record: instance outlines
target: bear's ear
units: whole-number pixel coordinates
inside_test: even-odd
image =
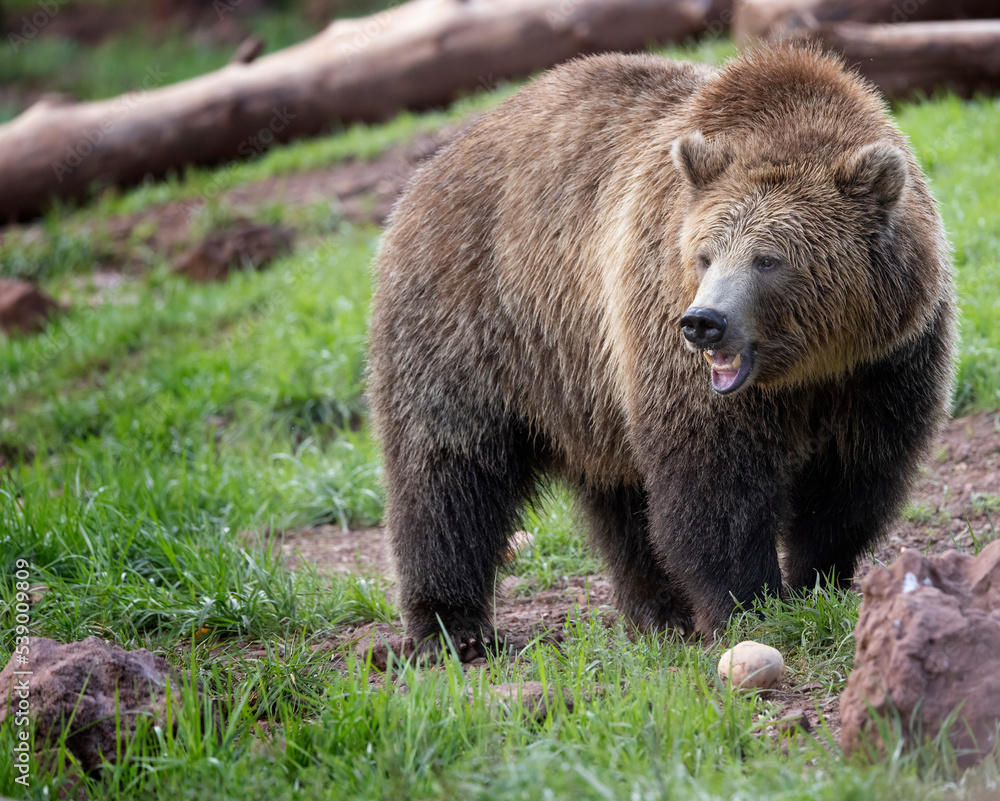
[[[705,189],[726,170],[732,159],[731,153],[727,147],[718,141],[709,141],[698,131],[678,139],[673,143],[671,155],[677,168],[693,186],[699,189]]]
[[[858,197],[870,194],[883,206],[890,206],[898,200],[906,184],[909,172],[907,159],[899,148],[886,142],[877,142],[866,146],[841,160],[835,171],[835,181],[841,191],[848,195]]]

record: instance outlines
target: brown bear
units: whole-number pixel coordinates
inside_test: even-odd
[[[618,607],[641,627],[709,635],[725,625],[736,604],[826,581],[849,584],[859,556],[872,548],[899,511],[916,470],[950,409],[955,308],[948,244],[921,170],[876,91],[837,58],[801,44],[751,51],[717,70],[647,55],[603,55],[575,60],[543,75],[483,118],[420,170],[397,205],[380,250],[371,328],[369,399],[384,451],[387,515],[404,622],[421,649],[439,648],[444,630],[465,659],[497,642],[491,621],[497,577],[521,513],[547,475],[575,487],[584,519],[614,582]],[[783,588],[777,545],[785,551]]]

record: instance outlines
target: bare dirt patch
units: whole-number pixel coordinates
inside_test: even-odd
[[[272,546],[284,558],[286,566],[292,570],[299,570],[307,566],[321,573],[353,573],[367,577],[390,575],[391,566],[387,537],[383,529],[377,528],[345,531],[334,524],[316,527],[290,530],[270,536]]]
[[[207,282],[224,280],[233,269],[244,268],[263,269],[276,259],[287,254],[291,250],[292,234],[286,227],[278,225],[258,225],[246,220],[240,220],[236,224],[211,232],[201,241],[180,256],[175,266],[175,271],[184,274],[192,281]]]
[[[165,257],[175,268],[184,272],[190,261],[190,254],[205,246],[206,237],[219,236],[227,243],[226,230],[239,232],[241,226],[259,219],[261,210],[276,206],[298,209],[318,205],[328,209],[329,221],[345,220],[356,225],[384,225],[394,203],[417,167],[460,133],[461,124],[419,134],[405,143],[390,147],[371,159],[350,159],[315,171],[279,175],[257,182],[233,185],[224,169],[217,174],[217,183],[207,186],[204,195],[151,205],[138,212],[108,217],[96,223],[82,222],[75,233],[88,237],[99,226],[99,252],[95,255],[92,275],[100,275],[102,282],[140,276],[146,271],[153,253]],[[13,235],[34,243],[49,236],[44,222],[0,226],[0,244]],[[309,245],[316,239],[317,231],[289,230],[292,246],[302,241]],[[92,298],[94,306],[104,301],[106,293],[97,291]],[[110,292],[107,302],[114,302],[115,294]],[[212,219],[221,212],[225,219]]]
[[[372,161],[349,161],[321,170],[279,176],[260,182],[237,186],[222,195],[223,199],[236,207],[245,206],[254,207],[278,201],[295,206],[302,206],[317,202],[330,202],[335,212],[354,223],[384,224],[394,203],[418,165],[454,138],[463,126],[449,126],[432,132],[420,134],[405,144],[389,148]]]
[[[976,541],[983,543],[997,537],[996,530],[1000,523],[1000,412],[987,412],[957,419],[949,424],[932,459],[925,469],[913,492],[911,506],[904,519],[893,529],[887,542],[875,551],[874,562],[863,565],[858,578],[863,578],[875,563],[890,564],[905,548],[933,554],[956,548],[972,553]]]
[[[0,330],[8,334],[14,332],[28,333],[42,330],[50,317],[59,311],[59,306],[55,301],[32,283],[20,280],[0,278]]]
[[[352,223],[383,225],[394,202],[419,164],[435,153],[458,133],[460,126],[451,126],[433,132],[420,134],[406,143],[389,148],[371,160],[348,160],[320,170],[275,176],[262,181],[228,187],[224,185],[211,187],[211,198],[196,197],[150,206],[138,212],[108,219],[105,226],[115,249],[120,252],[123,266],[127,265],[131,249],[141,245],[174,259],[192,243],[192,232],[209,199],[227,209],[235,216],[252,217],[255,211],[270,205],[301,207],[317,204],[329,204],[331,218],[342,218]]]

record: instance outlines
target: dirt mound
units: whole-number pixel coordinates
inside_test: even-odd
[[[855,632],[857,644],[855,665],[841,699],[842,742],[846,755],[865,750],[866,742],[884,751],[876,720],[900,718],[904,740],[914,739],[917,734],[933,738],[950,715],[958,716],[948,732],[961,766],[972,765],[993,749],[1000,718],[1000,540],[991,544],[976,558],[953,551],[929,558],[908,550],[889,568],[875,568],[863,582],[864,598]]]
[[[290,252],[292,247],[292,231],[284,226],[265,226],[242,220],[231,226],[211,232],[199,243],[182,254],[175,267],[175,271],[184,274],[190,279],[197,282],[223,281],[234,268],[264,269],[272,262]]]
[[[169,681],[173,702],[177,700],[183,681],[180,673],[162,658],[144,649],[128,651],[94,637],[78,642],[63,644],[47,638],[31,637],[24,658],[16,652],[0,675],[0,722],[10,715],[28,714],[34,720],[36,744],[41,748],[57,742],[68,724],[67,748],[79,761],[85,771],[100,767],[102,760],[115,761],[128,739],[135,735],[139,717],[149,717],[162,728],[167,725],[167,685]]]
[[[0,330],[6,333],[17,332],[33,332],[41,330],[49,319],[59,308],[57,302],[28,281],[0,278]]]

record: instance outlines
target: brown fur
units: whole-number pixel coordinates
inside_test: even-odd
[[[746,55],[719,70],[647,56],[603,55],[553,69],[492,112],[417,174],[395,211],[381,250],[371,330],[370,399],[384,450],[387,511],[405,620],[418,641],[434,637],[442,624],[462,653],[475,654],[491,636],[491,601],[507,540],[542,474],[558,475],[579,488],[582,508],[618,589],[619,606],[639,625],[711,632],[724,624],[734,605],[782,587],[775,542],[784,542],[789,586],[800,589],[828,570],[842,583],[899,510],[915,468],[949,409],[954,307],[948,254],[940,220],[916,163],[873,89],[832,57],[791,45]],[[712,391],[704,355],[685,346],[678,322],[695,297],[725,295],[732,341],[757,347],[754,372],[744,388],[725,397]],[[752,268],[763,251],[779,255],[780,268],[766,273]]]

